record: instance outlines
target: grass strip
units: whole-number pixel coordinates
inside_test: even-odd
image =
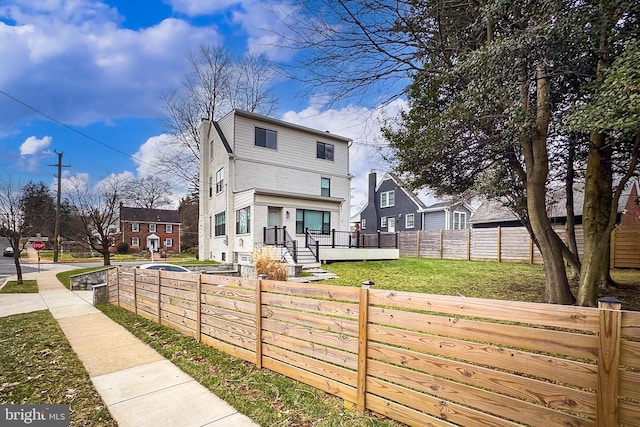
[[[72,349],[58,324],[48,311],[39,311],[25,314],[21,314],[0,318],[0,341],[2,348],[0,355],[0,404],[70,404],[70,426],[117,426],[99,395],[94,388],[88,374]]]
[[[23,280],[23,284],[18,284],[17,281],[8,281],[5,286],[0,289],[0,293],[9,293],[13,294],[22,293],[38,293],[38,288],[36,280]]]
[[[364,414],[346,409],[342,400],[306,385],[265,369],[257,370],[253,364],[225,354],[167,327],[160,325],[113,305],[104,305],[97,307],[115,321],[120,324],[215,394],[261,425],[266,426],[341,426],[357,427],[386,426],[392,427],[402,425],[391,420],[379,417],[369,412]]]

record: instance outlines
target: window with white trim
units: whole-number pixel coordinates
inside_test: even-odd
[[[131,224],[131,231],[134,232],[139,232],[140,226],[140,224],[136,222]]]
[[[250,207],[247,207],[236,211],[236,234],[246,234],[250,232]]]
[[[140,245],[140,239],[137,237],[133,237],[131,240],[131,246],[134,247],[139,247]]]
[[[150,232],[156,232],[157,230],[156,224],[154,223],[150,223],[148,226],[149,233]]]
[[[171,238],[165,238],[164,242],[164,246],[167,247],[172,247],[173,245],[173,239]]]
[[[466,229],[467,221],[467,216],[466,212],[457,211],[453,211],[453,229],[456,230]]]
[[[328,178],[321,178],[321,196],[331,197],[330,196],[330,179]]]
[[[165,227],[165,232],[168,233],[172,233],[173,231],[173,225],[171,224],[166,224]]]
[[[366,219],[362,219],[361,222],[361,229],[366,229]]]
[[[381,217],[380,223],[380,227],[382,228],[386,228],[387,226],[387,217]]]
[[[394,190],[390,190],[392,191],[382,192],[380,195],[380,207],[382,208],[391,207],[395,205],[395,194]]]
[[[224,212],[217,214],[215,216],[215,226],[214,235],[217,236],[222,236],[226,234],[226,214],[227,213]]]
[[[406,214],[405,217],[405,228],[410,229],[410,228],[414,228],[415,224],[415,218],[413,213],[409,214]]]

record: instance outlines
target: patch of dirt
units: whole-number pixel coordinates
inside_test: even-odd
[[[600,289],[600,297],[614,297],[621,301],[623,310],[640,311],[640,283],[634,283],[630,284],[626,283],[620,283],[617,288]]]

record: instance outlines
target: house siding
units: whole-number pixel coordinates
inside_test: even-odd
[[[224,251],[227,262],[241,254],[251,252],[255,246],[261,244],[263,239],[263,228],[267,226],[269,209],[278,209],[280,213],[280,224],[286,226],[290,235],[295,237],[295,219],[296,209],[319,209],[331,212],[332,228],[348,230],[349,222],[350,188],[348,139],[287,123],[250,113],[234,111],[219,121],[218,125],[232,149],[233,153],[228,154],[215,130],[210,133],[213,144],[201,140],[201,151],[214,150],[211,156],[200,156],[211,161],[200,163],[209,171],[201,172],[201,195],[206,195],[206,202],[201,204],[201,220],[207,229],[209,219],[222,210],[226,211],[226,237],[210,237],[210,231],[200,234],[201,241],[200,256],[204,259],[219,259]],[[251,234],[235,236],[235,211],[247,206],[251,207]],[[277,131],[277,149],[255,146],[255,127]],[[212,185],[215,185],[215,172],[221,167],[225,167],[226,187],[222,193],[208,198],[208,176],[213,175]],[[334,161],[316,158],[316,141],[334,144]],[[331,197],[321,197],[321,178],[330,178]],[[303,237],[298,237],[299,243],[304,244]],[[285,218],[288,210],[290,218]]]
[[[424,225],[422,229],[426,231],[433,230],[440,230],[445,229],[445,219],[446,215],[444,211],[438,211],[436,212],[425,212],[423,220],[424,221]]]

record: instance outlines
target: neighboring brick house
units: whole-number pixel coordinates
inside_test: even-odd
[[[132,249],[159,251],[160,250],[176,253],[180,253],[180,241],[181,227],[179,210],[150,209],[126,207],[120,202],[120,217],[118,234],[114,246],[116,247],[121,242],[127,242]]]

